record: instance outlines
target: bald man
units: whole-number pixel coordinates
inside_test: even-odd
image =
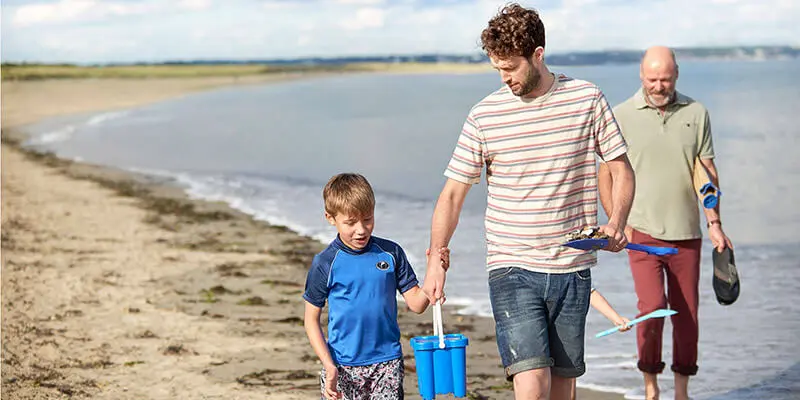
[[[631,243],[676,247],[680,250],[677,255],[655,256],[637,252],[628,252],[640,315],[668,307],[679,312],[671,319],[673,326],[673,357],[671,369],[674,373],[676,400],[688,399],[688,379],[697,373],[698,313],[698,293],[700,254],[702,239],[698,202],[692,179],[695,159],[699,158],[710,174],[714,184],[718,185],[709,115],[705,106],[675,90],[679,71],[673,51],[661,46],[648,49],[643,56],[640,69],[641,88],[630,98],[615,108],[614,113],[628,146],[628,154],[636,177],[635,194],[625,233]],[[644,374],[646,399],[659,399],[658,377],[665,367],[661,354],[664,319],[652,319],[637,326],[638,367]],[[716,209],[704,209],[709,237],[714,247],[720,250],[732,245],[723,231],[718,205]],[[599,171],[599,191],[602,205],[607,212],[612,209],[612,177],[607,168],[601,164]]]

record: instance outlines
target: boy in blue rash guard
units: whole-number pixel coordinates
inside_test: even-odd
[[[425,312],[429,303],[402,248],[393,241],[371,236],[374,226],[374,193],[368,181],[362,175],[347,173],[332,177],[323,190],[325,217],[339,232],[327,248],[315,256],[309,271],[303,297],[306,302],[304,319],[306,332],[313,348],[322,363],[321,390],[324,399],[403,399],[404,370],[397,313],[396,291],[401,293],[409,309],[417,313]],[[327,344],[321,329],[320,314],[327,300],[328,306],[328,333]],[[442,248],[439,253],[443,265],[447,266],[449,251]]]

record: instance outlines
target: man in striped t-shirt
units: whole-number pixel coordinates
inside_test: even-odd
[[[608,250],[619,251],[628,243],[623,233],[634,190],[634,176],[626,155],[626,145],[604,95],[591,83],[551,73],[544,62],[545,29],[537,12],[512,3],[490,21],[481,38],[483,47],[506,85],[478,103],[469,113],[445,174],[448,179],[441,193],[432,218],[431,248],[446,247],[455,229],[463,202],[472,184],[478,183],[485,166],[488,183],[488,200],[485,220],[490,294],[496,326],[498,347],[507,379],[513,380],[516,399],[569,399],[574,379],[586,372],[583,356],[585,322],[591,289],[590,268],[597,262],[595,253],[562,247],[566,232],[597,223],[597,198],[596,155],[605,161],[614,177],[614,209],[602,231],[610,236]],[[441,297],[445,279],[445,270],[437,259],[428,263],[423,289],[433,301]]]

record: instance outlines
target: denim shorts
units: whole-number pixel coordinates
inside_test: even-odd
[[[496,326],[497,343],[507,379],[512,380],[515,374],[529,370],[552,367],[551,374],[568,378],[581,376],[585,373],[584,352],[584,338],[586,318],[589,309],[591,289],[591,273],[589,269],[565,274],[553,274],[533,272],[514,267],[507,267],[489,271],[490,298]]]

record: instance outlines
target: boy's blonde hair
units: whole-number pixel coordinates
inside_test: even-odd
[[[358,217],[368,216],[374,212],[375,200],[373,190],[366,178],[359,174],[353,173],[343,173],[334,176],[330,179],[323,190],[323,195],[325,212],[334,218],[340,213]]]

